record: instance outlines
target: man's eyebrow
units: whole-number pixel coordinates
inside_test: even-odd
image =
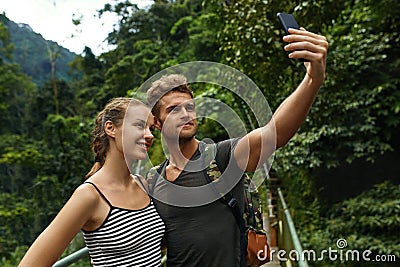
[[[146,121],[142,119],[137,118],[136,121],[143,122],[141,123],[146,123]]]

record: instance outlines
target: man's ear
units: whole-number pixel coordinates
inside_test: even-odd
[[[162,123],[160,119],[155,116],[154,117],[154,125],[160,132],[162,129]]]
[[[115,131],[116,129],[113,123],[109,120],[105,122],[104,126],[104,130],[108,137],[109,136],[113,138],[115,138]]]

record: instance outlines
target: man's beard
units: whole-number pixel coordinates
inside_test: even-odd
[[[183,144],[188,142],[195,138],[196,134],[197,134],[197,130],[198,130],[196,126],[196,131],[193,133],[182,133],[182,131],[179,135],[179,144]]]
[[[178,144],[183,144],[188,142],[194,139],[198,131],[198,126],[196,122],[194,125],[194,130],[189,132],[184,132],[182,131],[173,133],[169,135],[164,132],[163,133],[164,138],[174,142],[178,141],[180,143]],[[176,138],[178,135],[178,140]]]

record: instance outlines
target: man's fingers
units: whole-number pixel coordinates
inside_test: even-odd
[[[299,29],[301,30],[290,28],[289,31],[290,34],[293,35],[297,35],[308,36],[317,39],[326,41],[327,40],[326,37],[315,33],[310,32],[303,28]]]
[[[285,45],[284,50],[286,51],[305,50],[315,53],[325,53],[327,49],[327,45],[323,42],[315,42],[305,41],[301,41],[299,42],[295,42]]]
[[[327,39],[323,36],[312,34],[316,36],[313,36],[309,34],[298,34],[292,33],[294,34],[287,35],[283,37],[283,40],[288,43],[305,42],[309,42],[315,44],[315,45],[328,46]]]
[[[303,58],[307,59],[311,61],[322,60],[325,58],[327,53],[329,44],[328,43],[326,37],[307,31],[303,28],[299,30],[293,29],[289,29],[290,34],[283,37],[283,40],[288,43],[284,48],[285,51],[293,51],[289,55],[290,58]]]
[[[300,51],[296,51],[292,52],[287,56],[290,58],[294,58],[298,59],[303,58],[301,59],[306,59],[309,61],[324,61],[325,55],[326,54],[320,53],[313,53],[306,50],[302,50]]]

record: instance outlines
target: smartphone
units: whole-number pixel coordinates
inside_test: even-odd
[[[293,15],[292,14],[282,13],[277,13],[277,16],[280,22],[282,27],[287,35],[288,34],[289,34],[288,30],[289,28],[300,29],[300,28]]]
[[[288,31],[289,28],[300,29],[300,28],[293,15],[292,14],[282,13],[277,13],[277,16],[280,22],[280,23],[286,34],[286,35],[290,34]],[[302,62],[308,62],[308,60],[301,58],[298,59]]]

